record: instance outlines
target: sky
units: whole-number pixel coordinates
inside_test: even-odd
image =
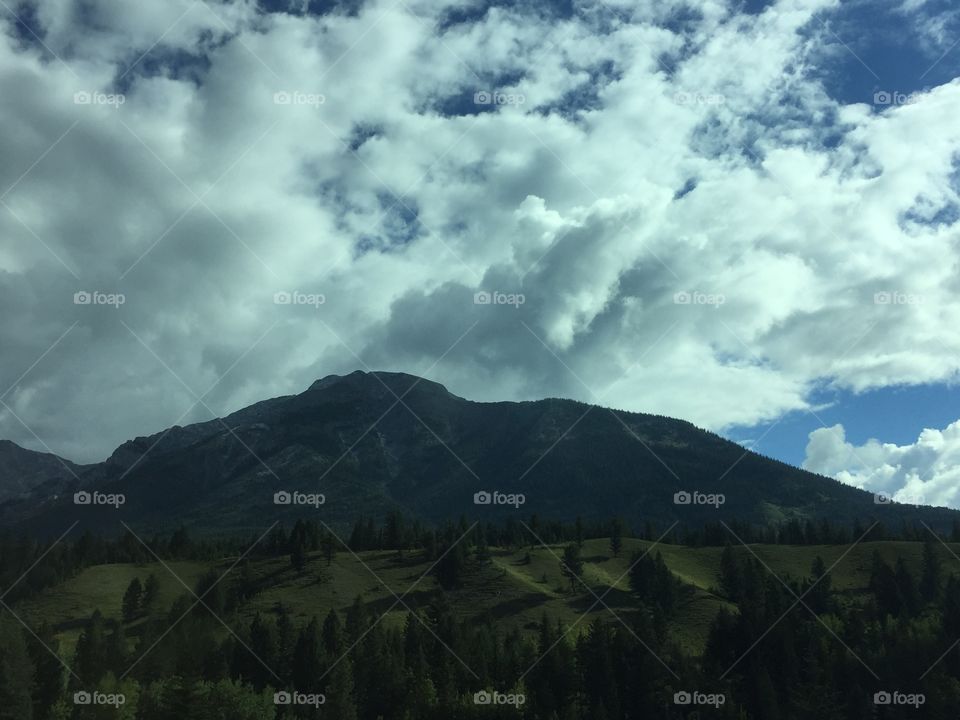
[[[426,376],[475,401],[561,397],[683,418],[761,452],[873,491],[960,508],[960,407],[956,382],[960,356],[960,9],[941,0],[779,0],[479,2],[440,0],[260,1],[7,0],[0,13],[0,437],[82,462],[100,461],[128,438],[222,415],[267,397],[300,392],[319,377],[361,369],[394,370]]]

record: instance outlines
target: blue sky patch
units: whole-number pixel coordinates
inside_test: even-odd
[[[907,15],[898,9],[899,3],[864,1],[843,2],[839,7],[815,17],[808,31],[819,33],[828,49],[818,61],[815,72],[820,78],[830,96],[845,103],[869,103],[881,110],[890,105],[905,101],[912,94],[948,82],[960,72],[960,48],[949,49],[952,42],[959,38],[960,24],[956,10],[930,3],[925,11]],[[953,39],[944,46],[931,35],[932,24],[941,23],[953,30]]]
[[[763,454],[797,465],[803,462],[809,433],[826,426],[831,427],[838,423],[844,425],[847,442],[860,446],[872,437],[886,443],[902,445],[914,443],[924,428],[942,429],[958,419],[957,409],[960,405],[960,385],[927,384],[915,386],[890,387],[858,394],[847,391],[821,391],[814,394],[812,404],[830,403],[830,406],[810,412],[802,411],[791,412],[780,420],[746,428],[733,428],[725,436]]]

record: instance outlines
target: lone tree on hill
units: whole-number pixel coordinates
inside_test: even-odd
[[[581,557],[579,545],[575,542],[568,544],[565,548],[563,558],[561,562],[561,572],[570,580],[571,591],[575,590],[578,579],[582,576],[583,570],[583,563]]]

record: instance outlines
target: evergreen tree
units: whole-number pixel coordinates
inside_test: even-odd
[[[945,589],[943,594],[942,605],[943,629],[946,636],[950,638],[960,637],[960,579],[955,575],[950,575],[947,581]]]
[[[832,581],[822,558],[818,555],[813,562],[811,568],[811,588],[806,596],[805,601],[809,608],[819,615],[828,612],[830,607],[830,596]]]
[[[289,541],[291,566],[300,574],[304,572],[307,562],[309,546],[309,538],[307,529],[303,521],[297,521],[290,535]]]
[[[623,543],[623,522],[617,517],[612,523],[610,541],[610,549],[613,556],[618,557],[622,549]]]
[[[780,720],[780,708],[776,692],[766,667],[759,667],[752,673],[753,681],[753,700],[756,713],[755,717],[767,720]]]
[[[276,651],[275,671],[280,675],[284,682],[290,682],[292,658],[296,640],[296,635],[288,607],[281,603],[278,608],[275,625]]]
[[[160,584],[155,574],[151,573],[147,578],[143,592],[142,603],[144,611],[149,612],[155,610],[159,598]]]
[[[580,553],[580,546],[575,542],[569,544],[565,547],[563,557],[561,563],[561,571],[566,578],[570,581],[571,591],[575,591],[583,572],[583,564]]]
[[[482,569],[490,565],[492,561],[492,556],[484,533],[482,529],[478,529],[475,550],[475,557],[478,567]]]
[[[130,622],[135,619],[138,615],[142,605],[143,595],[143,589],[140,581],[138,577],[134,577],[129,584],[124,594],[122,601],[122,615],[124,622]]]
[[[322,644],[318,623],[315,616],[311,621],[300,633],[295,646],[292,667],[292,678],[293,686],[299,691],[305,693],[318,693],[317,685],[323,672],[323,665],[321,652]]]
[[[51,720],[54,706],[64,691],[64,666],[58,659],[59,643],[48,626],[42,625],[37,630],[36,637],[27,633],[25,637],[26,645],[34,671],[34,680],[32,688],[33,712],[33,720]],[[0,645],[4,645],[1,637],[0,639]]]
[[[325,533],[321,541],[321,545],[324,558],[328,567],[331,565],[336,553],[336,544],[333,535],[329,533]]]
[[[920,586],[920,595],[925,602],[934,602],[938,598],[941,584],[942,568],[941,561],[934,542],[927,540],[923,546],[921,579]]]
[[[0,720],[32,720],[34,703],[31,694],[34,666],[27,648],[22,628],[7,615],[3,615],[0,619]]]
[[[186,529],[182,526],[172,535],[169,545],[169,553],[172,557],[179,558],[189,558],[192,553],[193,548],[193,544]]]
[[[402,549],[405,531],[404,521],[402,515],[399,511],[392,511],[387,514],[384,530],[384,547],[391,550]]]
[[[919,611],[920,605],[920,597],[916,582],[907,565],[902,557],[897,559],[896,572],[896,582],[902,601],[903,607],[910,616],[914,615]]]
[[[875,602],[881,619],[887,615],[897,617],[904,608],[903,599],[899,588],[897,579],[892,569],[882,559],[875,549],[872,559],[871,575],[869,585],[870,589],[874,596]]]
[[[743,581],[741,568],[731,546],[726,544],[721,554],[720,563],[720,575],[721,589],[728,598],[735,601],[740,597]]]
[[[443,551],[440,559],[437,563],[435,570],[440,586],[447,590],[454,589],[461,586],[466,560],[462,542],[456,542],[455,538]]]
[[[262,620],[261,614],[257,613],[250,625],[250,645],[248,653],[251,657],[249,663],[249,677],[256,690],[262,690],[268,685],[275,682],[273,675],[273,668],[276,663],[276,642],[270,625]]]
[[[83,683],[83,687],[75,686],[77,689],[94,688],[107,669],[103,618],[99,610],[95,610],[89,622],[80,635],[77,642],[72,667],[75,673]]]
[[[333,658],[341,652],[342,642],[342,628],[340,620],[335,610],[331,609],[328,613],[324,621],[322,631],[322,642],[323,648],[328,658]]]
[[[349,660],[344,660],[331,670],[324,708],[324,712],[327,717],[334,718],[338,720],[357,720],[358,716],[353,683]]]

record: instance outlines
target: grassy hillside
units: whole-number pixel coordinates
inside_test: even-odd
[[[184,586],[171,572],[175,574],[192,588],[200,576],[209,569],[209,563],[169,562],[166,569],[159,563],[144,565],[122,564],[100,565],[88,568],[64,583],[20,604],[17,614],[33,628],[45,623],[56,629],[63,657],[71,657],[82,628],[96,608],[108,619],[119,621],[121,617],[121,606],[123,595],[130,582],[137,576],[143,583],[152,572],[160,583],[157,607],[165,611],[184,590]]]
[[[424,608],[438,593],[435,578],[422,576],[431,567],[418,552],[399,557],[396,552],[372,551],[357,554],[340,551],[329,565],[320,554],[311,554],[304,573],[295,572],[286,558],[252,560],[244,572],[257,591],[227,622],[235,629],[247,624],[257,612],[271,615],[282,603],[291,611],[295,625],[305,625],[313,615],[325,615],[331,608],[344,612],[359,595],[376,616],[386,613],[383,623],[402,623],[408,608]],[[492,563],[467,575],[463,587],[446,594],[454,613],[465,619],[487,614],[503,627],[533,630],[544,613],[582,632],[595,617],[616,618],[602,605],[593,606],[596,599],[580,585],[574,593],[560,569],[561,546],[492,550]],[[84,621],[98,608],[108,620],[120,621],[123,592],[135,576],[143,582],[152,573],[160,582],[158,609],[164,613],[173,601],[210,569],[223,574],[233,561],[185,562],[101,565],[88,568],[64,583],[20,604],[17,612],[33,628],[44,622],[56,629],[64,658],[70,659]],[[922,544],[909,542],[862,543],[848,552],[848,546],[809,546],[755,545],[734,551],[747,556],[751,551],[783,579],[806,577],[815,558],[821,556],[828,567],[843,556],[832,572],[833,588],[855,602],[868,585],[872,555],[875,550],[891,565],[900,557],[919,575]],[[674,616],[670,631],[687,653],[701,652],[710,624],[721,606],[735,609],[718,593],[721,547],[694,548],[663,544],[656,546],[671,572],[693,589]],[[627,571],[634,552],[647,550],[652,543],[628,538],[618,558],[612,557],[606,539],[589,540],[583,545],[584,580],[611,610],[628,622],[637,605],[630,595]],[[960,563],[940,546],[945,573],[960,573]],[[133,622],[129,632],[135,635],[138,622]],[[393,593],[403,597],[403,604],[397,603]]]

